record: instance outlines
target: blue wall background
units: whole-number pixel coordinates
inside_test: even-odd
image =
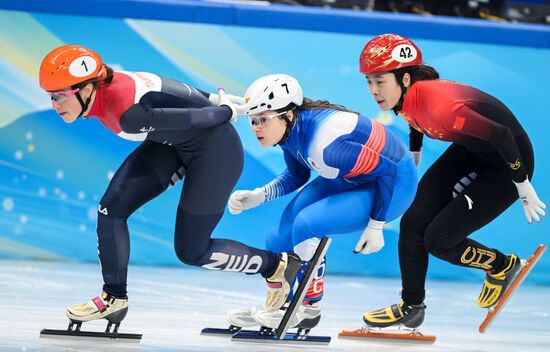
[[[37,75],[41,58],[53,48],[64,43],[78,43],[99,51],[106,63],[117,69],[147,71],[175,78],[208,91],[215,91],[220,85],[233,94],[243,94],[247,85],[261,75],[282,72],[298,77],[308,97],[339,103],[385,123],[406,142],[408,131],[406,124],[392,115],[380,113],[368,94],[365,80],[357,71],[358,56],[365,43],[377,34],[394,31],[416,39],[428,64],[436,67],[443,77],[473,85],[498,97],[514,111],[530,134],[537,158],[534,184],[541,199],[550,204],[549,159],[545,154],[550,151],[546,106],[549,101],[550,30],[545,26],[491,23],[480,21],[280,6],[255,6],[199,1],[110,1],[61,0],[54,2],[29,0],[22,4],[0,0],[0,27],[0,228],[0,258],[97,261],[95,226],[97,203],[117,167],[136,146],[113,135],[92,118],[67,125],[49,107],[48,97],[38,88]],[[136,212],[129,222],[132,236],[132,264],[179,265],[173,251],[173,228],[180,184]],[[399,275],[397,256],[398,221],[386,227],[386,248],[377,254],[366,256],[351,254],[358,234],[336,236],[328,255],[329,272],[391,276]],[[496,220],[472,236],[488,245],[527,257],[538,244],[547,241],[550,218],[540,224],[528,225],[518,202]],[[231,238],[262,247],[265,235],[291,197],[285,197],[238,216],[225,215],[214,236]],[[250,189],[267,183],[285,167],[279,148],[260,149],[244,118],[236,124],[246,152],[245,169],[236,189]],[[429,273],[431,278],[462,279],[480,278],[483,273],[454,267],[432,257]],[[420,172],[424,171],[448,145],[442,142],[426,140]],[[529,281],[550,285],[550,255],[542,259]]]

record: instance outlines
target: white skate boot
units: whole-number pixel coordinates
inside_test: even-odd
[[[99,319],[106,318],[111,321],[115,322],[119,322],[123,320],[126,314],[128,306],[128,298],[116,298],[104,292],[102,292],[101,296],[93,298],[93,299],[85,303],[66,308],[65,314],[70,320],[82,322]]]
[[[235,309],[227,313],[226,317],[231,327],[246,328],[252,327],[259,326],[258,322],[254,318],[256,311],[261,308],[238,308],[240,309]]]
[[[103,291],[101,295],[85,303],[66,308],[65,314],[70,320],[67,330],[62,330],[42,329],[40,335],[41,338],[66,336],[90,338],[89,337],[110,339],[119,339],[127,341],[139,342],[143,338],[141,334],[118,333],[121,322],[126,316],[128,309],[128,301],[127,297],[121,298],[117,298]],[[81,330],[82,324],[85,322],[99,319],[104,319],[108,320],[106,329],[102,332],[86,331]]]
[[[289,327],[294,328],[311,329],[319,323],[321,316],[321,309],[320,302],[314,302],[316,303],[300,304],[297,309],[296,314],[290,319]],[[257,325],[259,325],[275,329],[278,328],[281,321],[286,311],[282,309],[275,311],[270,311],[263,309],[258,309],[254,316]]]

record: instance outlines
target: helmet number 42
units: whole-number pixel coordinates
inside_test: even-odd
[[[416,50],[413,46],[406,44],[402,44],[397,46],[392,50],[392,58],[397,61],[403,63],[410,62],[416,59],[417,55],[417,51]]]

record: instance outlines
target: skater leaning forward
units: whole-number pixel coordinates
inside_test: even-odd
[[[240,271],[249,274],[261,274],[268,282],[268,296],[266,302],[268,309],[277,310],[284,302],[301,262],[292,252],[279,254],[250,247],[242,243],[224,239],[212,239],[211,234],[221,218],[230,193],[242,172],[243,162],[243,150],[239,137],[231,124],[247,107],[236,103],[242,102],[241,98],[226,95],[221,89],[218,94],[209,94],[177,81],[146,72],[115,72],[102,62],[101,57],[90,49],[76,45],[65,45],[55,49],[43,59],[40,69],[40,85],[51,97],[52,106],[66,123],[72,123],[80,117],[88,118],[95,117],[107,128],[121,138],[142,142],[125,160],[114,175],[99,205],[97,229],[99,255],[104,283],[102,294],[86,303],[68,308],[65,313],[70,320],[85,321],[104,318],[121,321],[128,308],[127,287],[127,272],[130,249],[127,219],[137,209],[163,192],[185,175],[175,224],[174,245],[177,256],[184,263],[214,270]]]
[[[229,209],[232,214],[237,214],[293,192],[303,187],[286,206],[277,224],[267,236],[265,248],[278,252],[294,251],[304,260],[310,260],[323,236],[363,231],[355,247],[355,252],[367,254],[379,251],[384,245],[383,224],[402,215],[411,203],[417,187],[417,173],[411,154],[403,143],[388,129],[378,122],[342,107],[325,101],[312,100],[304,97],[301,86],[295,78],[284,74],[275,74],[259,78],[248,87],[244,97],[249,101],[248,115],[253,132],[262,147],[280,146],[283,152],[286,168],[280,175],[267,184],[253,190],[238,190],[230,196]],[[325,265],[321,264],[291,326],[295,327],[310,328],[319,320],[321,311],[320,302],[323,295]],[[267,312],[263,310],[242,309],[229,312],[228,319],[233,326],[247,327],[260,324],[269,327],[277,327],[283,315],[282,311]],[[320,175],[306,185],[313,171]]]
[[[411,206],[402,217],[400,227],[399,256],[402,279],[402,302],[386,308],[366,313],[364,319],[368,326],[383,327],[402,324],[413,328],[419,326],[424,318],[425,281],[429,254],[453,264],[486,271],[486,278],[477,302],[480,307],[489,308],[497,302],[521,266],[520,261],[515,254],[506,255],[496,249],[487,247],[467,237],[493,220],[520,198],[528,222],[540,221],[546,207],[538,198],[530,182],[534,168],[533,150],[527,134],[511,111],[495,97],[467,85],[440,79],[436,70],[423,64],[421,50],[411,41],[394,33],[377,36],[367,43],[360,56],[360,72],[366,75],[369,91],[382,110],[392,110],[410,124],[410,148],[420,162],[423,135],[453,143],[426,172],[420,181],[417,193]]]

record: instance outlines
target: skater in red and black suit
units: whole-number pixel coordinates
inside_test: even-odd
[[[520,261],[515,254],[506,255],[469,238],[472,233],[489,223],[520,198],[528,222],[540,221],[546,207],[539,199],[530,181],[534,168],[533,150],[527,134],[511,111],[498,99],[482,91],[464,84],[440,79],[436,69],[422,64],[422,55],[418,47],[407,38],[393,34],[383,34],[366,43],[360,57],[360,70],[367,78],[369,91],[382,110],[392,110],[410,124],[410,149],[418,166],[420,159],[423,136],[451,142],[450,146],[426,172],[420,181],[415,199],[403,216],[400,225],[399,256],[402,279],[402,302],[383,309],[365,313],[364,319],[368,326],[383,327],[402,325],[415,328],[423,322],[426,274],[429,254],[453,264],[487,271],[486,278],[477,302],[480,307],[491,307],[497,302],[521,266]]]
[[[293,253],[277,253],[253,248],[239,242],[223,239],[212,239],[211,235],[222,216],[231,192],[241,174],[243,166],[243,149],[237,132],[229,121],[234,121],[248,106],[236,104],[241,98],[226,95],[221,89],[219,95],[206,93],[178,81],[144,72],[113,72],[93,50],[77,45],[65,45],[55,49],[44,58],[40,68],[40,86],[50,95],[53,107],[65,122],[72,123],[80,117],[96,117],[108,129],[124,139],[142,142],[117,170],[99,204],[97,229],[99,254],[104,282],[102,294],[86,303],[68,308],[65,315],[72,320],[83,321],[105,318],[115,321],[123,319],[128,307],[127,290],[127,272],[130,249],[127,219],[136,210],[185,176],[177,214],[174,237],[175,253],[183,263],[213,270],[236,271],[251,274],[259,273],[268,280],[268,294],[266,305],[270,310],[278,310],[284,303],[301,262]]]

